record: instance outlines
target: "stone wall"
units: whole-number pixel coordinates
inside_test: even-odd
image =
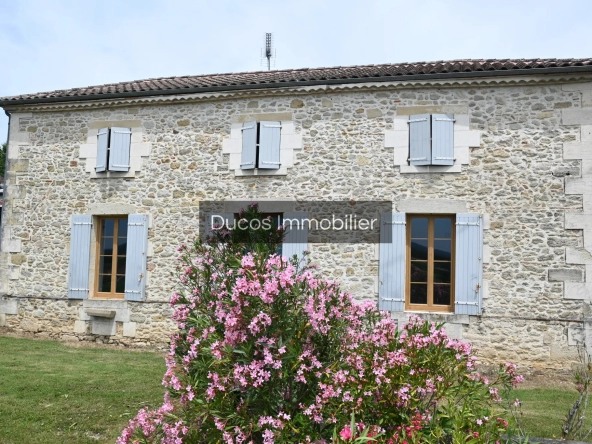
[[[482,316],[444,317],[452,334],[472,341],[484,362],[515,360],[533,369],[566,368],[576,359],[575,342],[586,335],[584,324],[592,291],[588,284],[592,235],[586,236],[590,221],[573,222],[587,205],[591,165],[592,103],[581,100],[592,88],[592,84],[533,83],[525,86],[467,85],[323,91],[294,90],[293,94],[264,92],[259,96],[145,103],[115,106],[106,102],[87,109],[15,109],[12,115],[2,234],[0,324],[17,331],[32,331],[39,335],[155,345],[164,344],[173,326],[167,301],[176,284],[172,274],[177,245],[190,241],[201,226],[197,216],[200,200],[257,199],[298,200],[391,200],[401,209],[412,200],[444,199],[456,201],[470,212],[485,213],[489,222],[485,235],[485,292]],[[92,324],[79,312],[83,302],[66,300],[71,214],[84,214],[105,203],[125,205],[132,212],[150,214],[147,303],[124,303],[127,317],[115,322],[114,336],[91,335]],[[470,147],[468,163],[459,167],[461,172],[402,174],[384,135],[395,130],[397,116],[425,112],[449,112],[468,115],[469,130],[480,132],[480,146]],[[237,177],[223,146],[231,139],[231,127],[262,114],[293,123],[294,135],[301,138],[302,149],[294,150],[293,166],[280,176]],[[145,148],[132,177],[91,178],[87,165],[89,132],[106,122],[137,121],[136,142]],[[328,277],[339,280],[358,299],[377,300],[378,258],[377,245],[313,245],[311,258]]]

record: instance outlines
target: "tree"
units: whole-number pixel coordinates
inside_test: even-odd
[[[6,153],[7,143],[3,143],[0,148],[0,177],[4,177],[5,167],[5,161]]]

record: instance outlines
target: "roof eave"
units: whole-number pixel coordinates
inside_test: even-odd
[[[584,66],[556,67],[507,70],[421,74],[375,77],[363,77],[339,79],[325,79],[271,83],[257,84],[248,84],[202,87],[182,88],[162,90],[134,91],[116,93],[54,97],[0,101],[1,107],[22,105],[52,103],[130,98],[135,97],[202,93],[260,89],[267,89],[291,87],[361,83],[370,83],[393,82],[413,80],[448,79],[460,78],[510,76],[560,74],[592,72],[592,65]]]

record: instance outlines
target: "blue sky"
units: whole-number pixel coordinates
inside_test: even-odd
[[[471,0],[354,0],[245,1],[155,0],[0,0],[0,96],[5,96],[156,77],[263,70],[260,58],[265,32],[273,32],[277,54],[276,69],[477,58],[573,58],[592,57],[592,0],[537,1],[525,0],[482,2]],[[6,140],[8,118],[0,112],[0,141]]]

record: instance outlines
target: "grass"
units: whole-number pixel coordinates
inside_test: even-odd
[[[524,431],[528,435],[532,437],[545,438],[561,438],[561,428],[566,417],[570,409],[578,398],[578,394],[575,389],[570,387],[561,389],[545,387],[546,388],[534,388],[515,390],[512,395],[521,400],[522,404],[521,411],[523,413],[518,415],[518,420]],[[592,397],[584,426],[589,430],[592,426]],[[592,442],[590,438],[586,441]]]
[[[162,354],[107,348],[80,348],[53,341],[0,337],[0,444],[36,444],[113,443],[131,418],[144,406],[155,407],[161,405],[163,392],[161,381],[165,368]],[[518,419],[528,436],[544,438],[560,437],[562,421],[578,396],[570,385],[552,386],[547,382],[544,387],[516,390],[513,395],[522,401],[522,414]],[[592,404],[588,416],[592,418]]]
[[[163,356],[157,353],[99,348],[80,348],[53,341],[0,337],[0,444],[57,443],[113,443],[131,418],[144,406],[155,407],[160,405],[164,391],[161,382],[165,369]]]

